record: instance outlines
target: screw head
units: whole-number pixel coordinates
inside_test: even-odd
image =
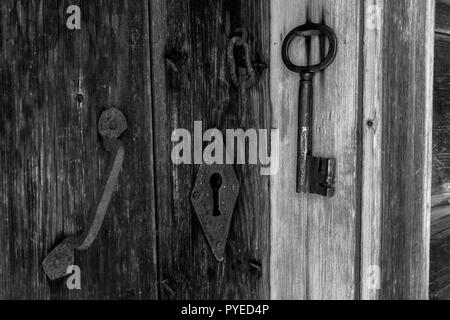
[[[116,120],[114,119],[112,119],[109,124],[109,129],[113,131],[116,130],[117,130],[118,126],[118,124]]]

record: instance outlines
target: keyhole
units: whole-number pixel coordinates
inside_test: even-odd
[[[213,195],[213,216],[221,216],[222,214],[219,208],[219,192],[220,188],[222,185],[222,178],[220,174],[216,173],[211,176],[210,180],[210,184],[212,189]]]

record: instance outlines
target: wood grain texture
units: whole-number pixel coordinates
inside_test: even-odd
[[[432,206],[439,206],[448,204],[450,200],[450,155],[449,151],[450,147],[450,137],[448,133],[450,126],[450,64],[449,60],[450,52],[450,27],[444,23],[450,16],[450,6],[443,2],[437,2],[436,25],[435,58],[434,97],[433,122],[433,169],[432,202]]]
[[[449,163],[448,154],[449,137],[446,135],[449,128],[448,117],[448,101],[450,101],[450,76],[449,72],[450,66],[448,61],[448,57],[450,53],[450,24],[448,23],[450,15],[450,1],[446,0],[438,0],[436,3],[436,27],[435,60],[434,112],[433,125],[433,174],[432,205],[438,206],[447,204],[450,199],[450,193],[448,183],[450,178],[448,170]]]
[[[152,119],[148,1],[114,1],[94,2],[85,0],[79,4],[82,9],[85,25],[78,34],[74,33],[63,43],[74,46],[73,59],[76,67],[71,78],[73,82],[67,82],[66,104],[61,105],[57,114],[56,137],[57,181],[57,201],[64,233],[78,233],[85,227],[90,209],[99,193],[101,180],[109,160],[107,152],[103,149],[97,130],[98,119],[103,109],[113,105],[120,108],[127,118],[129,128],[121,139],[125,146],[125,158],[117,189],[110,206],[101,232],[93,246],[85,253],[79,253],[78,258],[87,288],[76,297],[110,299],[149,299],[157,297],[156,282],[156,237],[153,180]],[[78,104],[72,98],[78,94],[84,95],[84,101]]]
[[[0,250],[0,299],[46,299],[50,297],[50,290],[40,264],[54,238],[53,226],[56,210],[55,160],[54,158],[55,114],[60,105],[48,102],[57,94],[51,88],[54,79],[58,77],[60,69],[50,60],[48,49],[51,43],[49,26],[45,24],[44,3],[37,1],[1,1],[0,6],[0,105],[2,112],[0,119]]]
[[[270,46],[269,27],[269,2],[257,0],[202,1],[194,0],[151,0],[151,27],[154,112],[157,207],[160,293],[162,299],[263,299],[269,297],[269,178],[260,176],[258,166],[234,166],[242,186],[231,225],[224,261],[220,263],[215,260],[190,202],[190,196],[198,168],[192,165],[175,166],[171,161],[171,134],[174,129],[186,129],[193,133],[194,121],[203,121],[203,129],[215,128],[224,129],[270,128],[270,108],[268,72],[258,73],[257,82],[248,92],[247,106],[239,107],[237,89],[232,85],[226,59],[226,46],[235,29],[244,26],[249,32],[252,59],[268,63]]]
[[[420,299],[428,297],[428,273],[431,148],[432,35],[434,11],[433,0],[150,0],[60,0],[0,1],[0,172],[0,299],[358,299]],[[198,166],[174,166],[170,158],[172,130],[182,127],[192,132],[195,120],[203,121],[203,128],[281,129],[280,172],[271,178],[261,176],[259,166],[235,166],[241,185],[223,263],[215,261],[189,200]],[[324,22],[336,31],[339,41],[337,61],[314,79],[314,136],[314,154],[337,159],[337,195],[332,199],[295,194],[298,76],[285,69],[280,54],[283,37],[293,28],[307,21],[307,15],[315,22]],[[68,292],[64,281],[48,282],[40,265],[44,257],[63,237],[81,233],[87,223],[89,211],[96,199],[108,159],[97,132],[98,116],[110,105],[122,109],[130,127],[122,138],[125,144],[125,160],[119,183],[98,239],[88,251],[76,254],[76,262],[82,269],[82,291]],[[247,93],[247,105],[240,107],[237,89],[231,83],[225,54],[227,43],[237,26],[249,29],[252,60],[270,64],[270,71],[259,70],[256,83]],[[448,222],[441,220],[433,224],[432,263],[432,297],[447,297],[447,256]],[[369,32],[364,26],[370,4],[382,6],[382,31]],[[65,27],[67,6],[77,3],[82,9],[82,29],[71,31]],[[446,23],[444,16],[450,1],[438,2],[439,35],[437,46],[446,55]],[[381,291],[366,289],[367,271],[373,264],[381,268]],[[443,107],[437,111],[445,115],[447,78],[446,69],[438,83],[437,99]],[[318,40],[313,40],[313,60],[319,59]],[[304,45],[300,42],[298,62],[304,62]],[[439,161],[445,162],[445,145],[441,150]],[[443,130],[447,119],[439,116]],[[442,129],[438,136],[447,139]]]
[[[449,162],[450,139],[448,132],[450,128],[450,65],[449,61],[450,53],[450,1],[438,0],[436,4],[436,16],[434,86],[433,131],[433,164],[432,205],[434,205],[432,212],[430,262],[430,299],[441,300],[450,300],[450,293],[449,289],[450,279],[448,244],[450,240],[450,209],[449,205],[450,197],[450,179]]]
[[[363,91],[363,126],[362,135],[363,139],[362,160],[362,191],[361,214],[361,299],[366,300],[375,300],[379,298],[379,292],[377,284],[380,280],[376,272],[379,272],[381,249],[381,234],[380,230],[381,224],[382,190],[382,141],[383,123],[380,119],[382,112],[382,100],[381,79],[383,72],[383,54],[382,45],[384,28],[375,23],[380,22],[376,18],[374,8],[380,12],[384,12],[384,2],[376,0],[366,0],[364,10],[365,21],[364,28],[364,48]]]
[[[363,252],[369,250],[379,252],[379,257],[373,257],[381,271],[381,290],[377,293],[363,293],[363,297],[386,299],[426,299],[428,295],[430,201],[431,197],[432,123],[432,99],[434,8],[434,1],[412,0],[403,1],[379,1],[382,6],[381,45],[380,54],[368,56],[382,61],[367,60],[364,64],[377,63],[381,69],[376,80],[381,93],[378,103],[368,105],[370,118],[364,118],[365,129],[363,150],[365,159],[381,141],[380,147],[375,150],[381,160],[378,164],[371,161],[363,162],[363,172],[375,172],[372,176],[363,176],[363,191],[375,182],[381,185],[381,200],[377,191],[373,198],[368,194],[363,194],[362,233],[374,227],[371,237],[362,241],[362,257],[369,257],[371,253]],[[364,205],[367,199],[381,205],[371,206]],[[368,258],[363,263],[363,268],[367,268],[372,261]],[[381,140],[372,131],[381,130]],[[377,126],[367,126],[369,120]],[[377,43],[369,43],[365,44],[374,47]],[[362,285],[367,282],[362,278]],[[360,272],[364,276],[366,271]]]
[[[277,299],[356,299],[358,287],[358,197],[357,193],[358,149],[359,83],[360,41],[360,1],[291,1],[272,0],[271,5],[271,99],[273,107],[273,127],[281,129],[280,154],[280,172],[271,180],[271,240],[271,297]],[[313,22],[324,22],[336,31],[338,42],[338,53],[335,62],[322,73],[316,75],[314,81],[314,119],[313,148],[315,155],[337,158],[336,196],[331,199],[295,193],[296,149],[298,108],[297,104],[299,76],[291,72],[283,65],[280,52],[284,36],[295,27],[305,23],[308,12]],[[313,58],[318,58],[317,42],[313,42]],[[295,59],[304,63],[300,54]],[[299,45],[300,53],[306,53]]]
[[[448,16],[450,12],[450,1],[448,0],[436,0],[436,17],[435,21],[436,31],[438,33],[450,34],[450,21],[448,18]]]
[[[447,209],[447,213],[439,219],[432,221],[431,230],[430,270],[430,299],[437,300],[450,300],[450,293],[449,289],[450,279],[450,256],[449,252],[450,234],[450,216],[448,213],[449,207],[442,207]]]
[[[2,91],[2,109],[10,116],[2,118],[2,187],[2,202],[1,225],[1,248],[6,254],[0,273],[2,286],[9,285],[1,293],[5,298],[100,299],[146,299],[157,298],[156,281],[156,243],[153,177],[152,125],[148,1],[35,1],[2,1],[2,28],[1,41],[4,51],[1,66],[3,83],[8,84]],[[46,280],[40,263],[51,248],[66,236],[80,234],[87,224],[89,211],[100,191],[100,183],[108,161],[108,154],[103,148],[97,129],[97,122],[102,110],[114,105],[124,111],[130,127],[122,138],[125,144],[125,160],[118,187],[97,240],[87,252],[76,253],[75,263],[81,267],[82,290],[69,292],[63,280],[51,283]],[[80,5],[82,15],[82,29],[71,31],[66,28],[66,8],[72,4]]]

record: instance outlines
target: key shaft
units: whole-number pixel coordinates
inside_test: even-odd
[[[300,76],[299,100],[298,103],[299,113],[298,122],[298,141],[297,164],[297,182],[296,189],[298,193],[308,193],[309,189],[307,175],[307,159],[312,153],[312,93],[313,85],[312,81],[313,77],[313,73],[305,73]]]

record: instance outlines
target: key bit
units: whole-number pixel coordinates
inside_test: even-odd
[[[307,164],[309,175],[307,175],[308,181],[306,181],[306,186],[301,186],[301,189],[297,192],[310,193],[326,197],[333,197],[335,194],[334,182],[335,176],[335,167],[336,163],[334,159],[330,159],[307,156]]]
[[[101,116],[99,121],[98,130],[103,139],[103,143],[106,150],[112,154],[110,165],[109,165],[101,194],[91,212],[90,222],[84,232],[79,237],[68,237],[61,243],[54,248],[47,256],[42,263],[44,271],[50,280],[55,280],[66,276],[66,272],[68,267],[74,264],[74,250],[87,250],[96,238],[102,225],[105,215],[118,181],[118,177],[121,170],[124,158],[124,147],[122,142],[118,138],[127,130],[127,124],[124,114],[118,109],[112,108],[105,111]]]

